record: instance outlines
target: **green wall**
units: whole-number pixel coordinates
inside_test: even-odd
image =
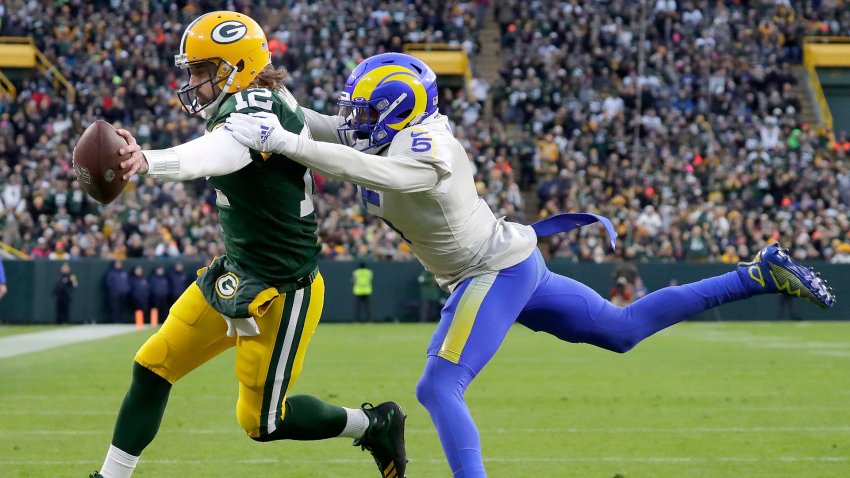
[[[46,261],[4,261],[9,289],[9,293],[0,303],[0,321],[8,323],[52,323],[55,319],[54,302],[52,288],[59,275],[60,262]],[[373,320],[417,321],[418,276],[422,267],[416,262],[393,263],[381,262],[369,264],[374,272],[374,294],[371,301]],[[72,309],[72,322],[104,321],[106,316],[103,277],[112,262],[96,260],[71,262],[80,284],[75,294]],[[327,323],[352,320],[353,298],[351,291],[351,274],[357,264],[348,262],[322,262],[321,268],[326,284],[325,309],[322,320]],[[809,320],[847,320],[850,316],[850,265],[813,264],[834,287],[839,300],[835,308],[825,312],[804,301],[794,301],[795,312]],[[639,264],[640,273],[649,289],[654,290],[666,286],[674,279],[681,284],[730,271],[730,266],[721,264]],[[765,296],[722,306],[701,315],[697,320],[772,320],[777,317],[780,299],[776,296]],[[603,295],[611,288],[613,265],[553,261],[548,264],[553,271],[580,280]],[[147,274],[159,265],[171,266],[175,261],[127,260],[124,266],[129,272],[137,264],[144,265]],[[202,265],[196,262],[186,262],[186,269],[190,273]]]

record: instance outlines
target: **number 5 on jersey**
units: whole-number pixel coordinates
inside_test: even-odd
[[[411,132],[411,138],[413,139],[411,149],[411,151],[418,153],[422,153],[428,151],[432,149],[432,139],[429,135],[428,137],[426,132]]]

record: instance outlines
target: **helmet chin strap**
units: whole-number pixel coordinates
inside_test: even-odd
[[[228,78],[224,86],[215,101],[214,101],[205,107],[199,112],[199,116],[204,119],[207,120],[211,118],[217,110],[219,106],[224,99],[235,77],[236,69],[234,68]]]

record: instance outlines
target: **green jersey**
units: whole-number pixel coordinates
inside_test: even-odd
[[[293,281],[308,275],[316,269],[320,248],[312,199],[313,179],[310,170],[282,155],[250,151],[252,162],[240,170],[230,174],[208,178],[216,190],[219,221],[223,229],[223,238],[228,258],[246,273],[274,287]],[[282,125],[286,130],[299,134],[307,127],[303,113],[292,95],[286,90],[248,89],[229,96],[220,106],[215,116],[206,121],[206,130],[211,131],[222,124],[231,113],[271,112],[277,115]]]

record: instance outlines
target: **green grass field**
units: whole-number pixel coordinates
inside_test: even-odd
[[[481,433],[489,477],[712,478],[850,477],[850,323],[802,323],[683,323],[652,338],[626,355],[617,355],[588,346],[563,343],[516,326],[499,353],[466,394]],[[132,356],[150,332],[138,333],[0,360],[0,477],[82,477],[100,466],[110,439],[115,415],[128,383]],[[287,442],[257,444],[244,436],[235,419],[236,384],[232,352],[224,354],[186,378],[174,388],[159,436],[144,454],[135,477],[377,477],[371,457],[343,439],[307,443]],[[450,476],[431,422],[413,394],[433,325],[396,325],[323,325],[315,335],[296,393],[309,393],[339,405],[356,406],[365,401],[398,400],[407,411],[408,477],[429,478]]]

